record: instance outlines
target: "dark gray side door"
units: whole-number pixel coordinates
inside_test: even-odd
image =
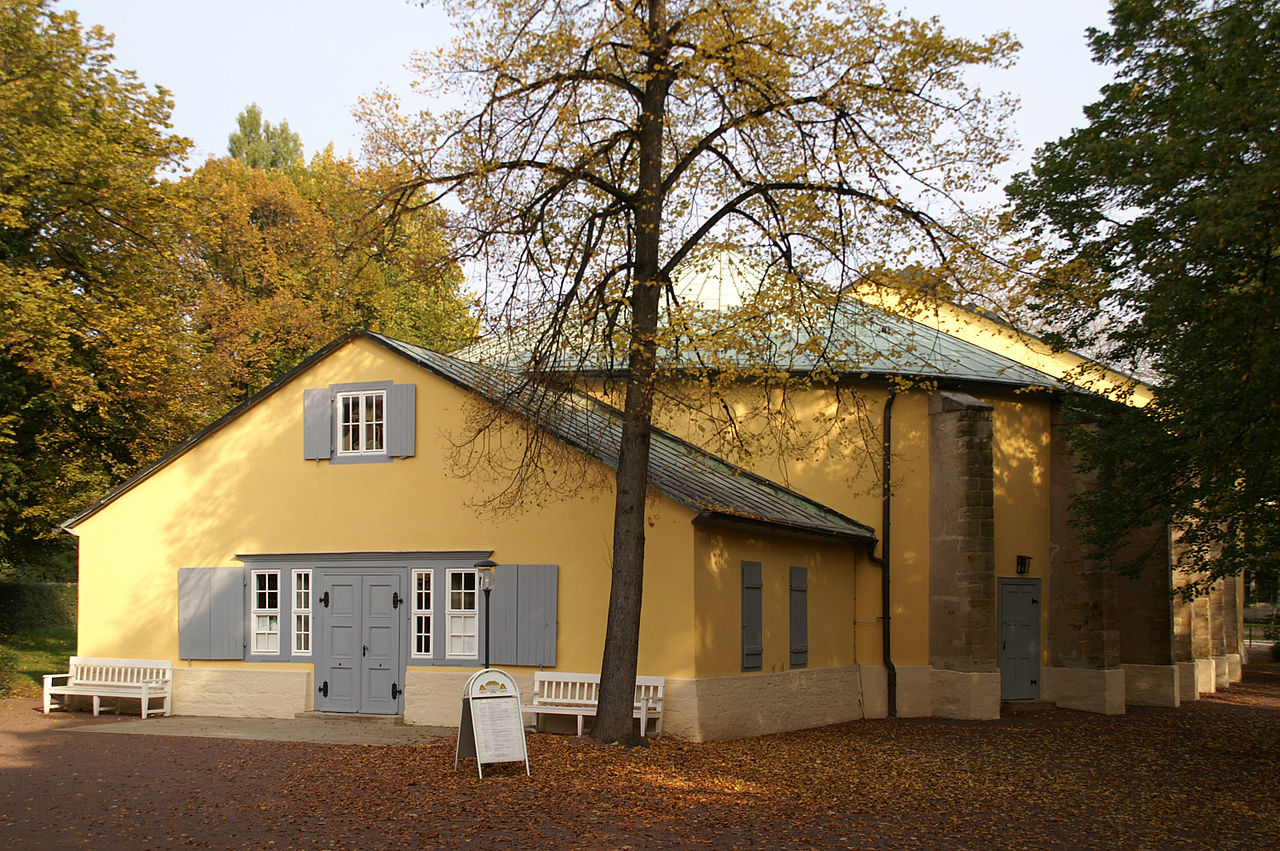
[[[398,574],[332,574],[324,572],[318,585],[322,626],[317,644],[316,678],[317,682],[316,709],[320,711],[383,714],[401,713],[404,665],[401,655],[400,607],[402,603],[402,577]]]
[[[999,608],[998,662],[1001,674],[1001,698],[1005,700],[1034,699],[1039,697],[1040,661],[1040,614],[1041,580],[1030,578],[1002,578],[998,580]]]

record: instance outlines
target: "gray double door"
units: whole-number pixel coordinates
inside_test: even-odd
[[[401,653],[404,600],[403,577],[399,574],[326,573],[319,576],[317,615],[319,631],[316,653],[316,709],[322,711],[395,715],[402,713],[405,663]]]
[[[1040,613],[1041,581],[1037,578],[1002,578],[998,580],[999,604],[998,662],[1001,675],[1001,698],[1006,700],[1035,699],[1039,697],[1040,661]]]

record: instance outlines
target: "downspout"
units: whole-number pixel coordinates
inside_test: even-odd
[[[869,552],[870,560],[881,568],[882,641],[883,659],[887,675],[888,717],[897,717],[896,691],[897,687],[897,672],[892,660],[891,643],[890,557],[891,509],[891,456],[892,410],[896,395],[891,391],[884,405],[882,433],[882,516],[881,553],[878,557],[873,550]]]

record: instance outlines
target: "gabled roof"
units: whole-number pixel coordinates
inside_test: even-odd
[[[874,541],[874,530],[821,504],[730,463],[655,427],[651,434],[649,485],[675,501],[705,513],[705,520],[732,519],[762,523],[808,533]],[[523,385],[511,374],[375,334],[366,335],[458,385],[533,419],[561,439],[615,469],[621,442],[622,412],[586,394],[566,390],[548,404],[538,391]]]
[[[371,332],[356,331],[335,340],[276,381],[108,493],[105,497],[64,523],[63,528],[68,531],[156,473],[252,407],[279,390],[305,370],[355,338],[367,339],[468,391],[473,392],[531,419],[566,443],[616,468],[621,436],[621,412],[584,394],[569,392],[553,397],[522,385],[511,373],[458,359]],[[702,522],[758,524],[795,533],[873,542],[874,530],[823,505],[747,471],[656,428],[652,433],[649,486],[666,496],[699,512]]]
[[[850,296],[842,300],[830,315],[820,318],[821,328],[796,322],[771,334],[767,347],[771,360],[767,367],[802,374],[816,372],[895,377],[950,383],[969,383],[1063,391],[1070,385],[1053,376],[931,326],[880,309]],[[528,349],[538,334],[535,327],[480,341],[453,354],[459,359],[518,369],[530,358]],[[618,364],[602,346],[584,356],[576,352],[561,365],[553,361],[546,368],[606,374],[618,371]],[[700,367],[695,351],[663,352],[659,353],[674,369]],[[715,352],[715,358],[746,369],[760,364],[750,362],[756,354],[737,354],[731,350]]]

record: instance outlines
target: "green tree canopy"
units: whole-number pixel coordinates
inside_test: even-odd
[[[254,102],[236,117],[238,129],[228,136],[228,151],[231,157],[249,167],[260,169],[280,169],[300,163],[303,158],[303,146],[299,135],[290,130],[287,121],[283,120],[276,125],[263,121],[261,108]]]
[[[87,495],[92,495],[190,428],[180,376],[185,351],[179,309],[189,292],[166,258],[173,243],[173,211],[156,172],[178,166],[190,143],[167,133],[170,104],[166,91],[145,87],[133,74],[112,68],[111,39],[99,29],[82,30],[75,13],[58,13],[44,0],[15,0],[0,5],[0,560],[16,565],[42,561],[67,545],[54,530]]]
[[[1129,530],[1172,520],[1185,529],[1183,567],[1225,576],[1280,554],[1280,368],[1280,60],[1280,5],[1273,0],[1114,0],[1109,31],[1089,31],[1095,61],[1116,66],[1116,78],[1086,110],[1089,125],[1037,152],[1032,173],[1020,175],[1008,189],[1017,220],[1047,245],[1044,268],[1029,297],[1057,327],[1059,343],[1089,351],[1112,365],[1157,376],[1156,402],[1141,409],[1103,406],[1104,428],[1075,434],[1086,466],[1100,472],[1103,488],[1076,502],[1098,558],[1114,557]]]

